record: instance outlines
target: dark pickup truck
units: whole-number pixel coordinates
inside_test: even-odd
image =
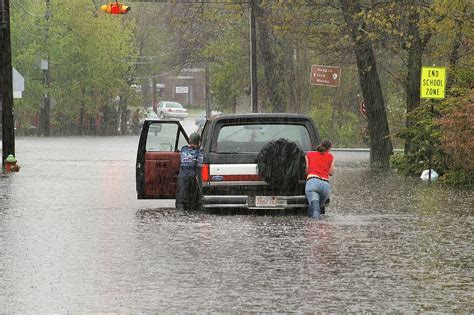
[[[320,141],[319,133],[313,121],[309,116],[294,114],[261,114],[223,115],[207,122],[202,132],[202,142],[203,164],[201,169],[202,189],[202,208],[290,209],[308,207],[304,191],[305,179],[305,152],[315,149]],[[139,199],[171,199],[175,198],[177,177],[179,170],[179,149],[188,142],[188,136],[178,121],[146,120],[143,126],[138,148],[136,166],[136,181],[137,195]]]

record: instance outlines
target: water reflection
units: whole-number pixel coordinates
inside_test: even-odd
[[[335,152],[339,171],[333,179],[334,195],[322,221],[313,221],[302,215],[229,215],[174,211],[173,201],[136,200],[135,191],[134,163],[137,137],[22,139],[17,140],[17,155],[22,165],[20,173],[0,180],[0,302],[4,313],[112,312],[116,313],[197,312],[421,312],[472,312],[472,220],[474,195],[470,190],[444,187],[437,184],[427,185],[417,179],[370,171],[367,167],[368,154]]]

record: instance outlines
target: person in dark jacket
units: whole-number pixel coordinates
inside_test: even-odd
[[[198,210],[200,203],[200,193],[202,154],[200,147],[201,139],[199,133],[192,133],[189,138],[189,145],[183,146],[180,152],[180,170],[177,183],[176,205],[176,209],[181,210]]]
[[[307,174],[307,178],[305,190],[309,205],[308,210],[310,217],[314,219],[320,219],[320,215],[325,213],[324,204],[329,199],[331,191],[331,187],[329,183],[329,177],[335,173],[334,158],[330,151],[332,145],[329,140],[323,140],[319,146],[318,144],[316,151],[311,151],[306,154]]]

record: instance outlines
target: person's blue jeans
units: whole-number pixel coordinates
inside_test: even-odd
[[[311,178],[306,182],[305,191],[309,204],[308,211],[310,217],[316,219],[320,219],[320,210],[321,208],[329,197],[331,192],[331,188],[329,182],[316,178]]]

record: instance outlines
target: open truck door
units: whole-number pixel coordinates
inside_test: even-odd
[[[180,150],[183,146],[188,144],[189,138],[180,123],[176,121],[160,120],[145,120],[141,132],[137,154],[136,165],[136,187],[138,199],[174,199],[177,187],[177,177],[179,173],[180,163]]]

